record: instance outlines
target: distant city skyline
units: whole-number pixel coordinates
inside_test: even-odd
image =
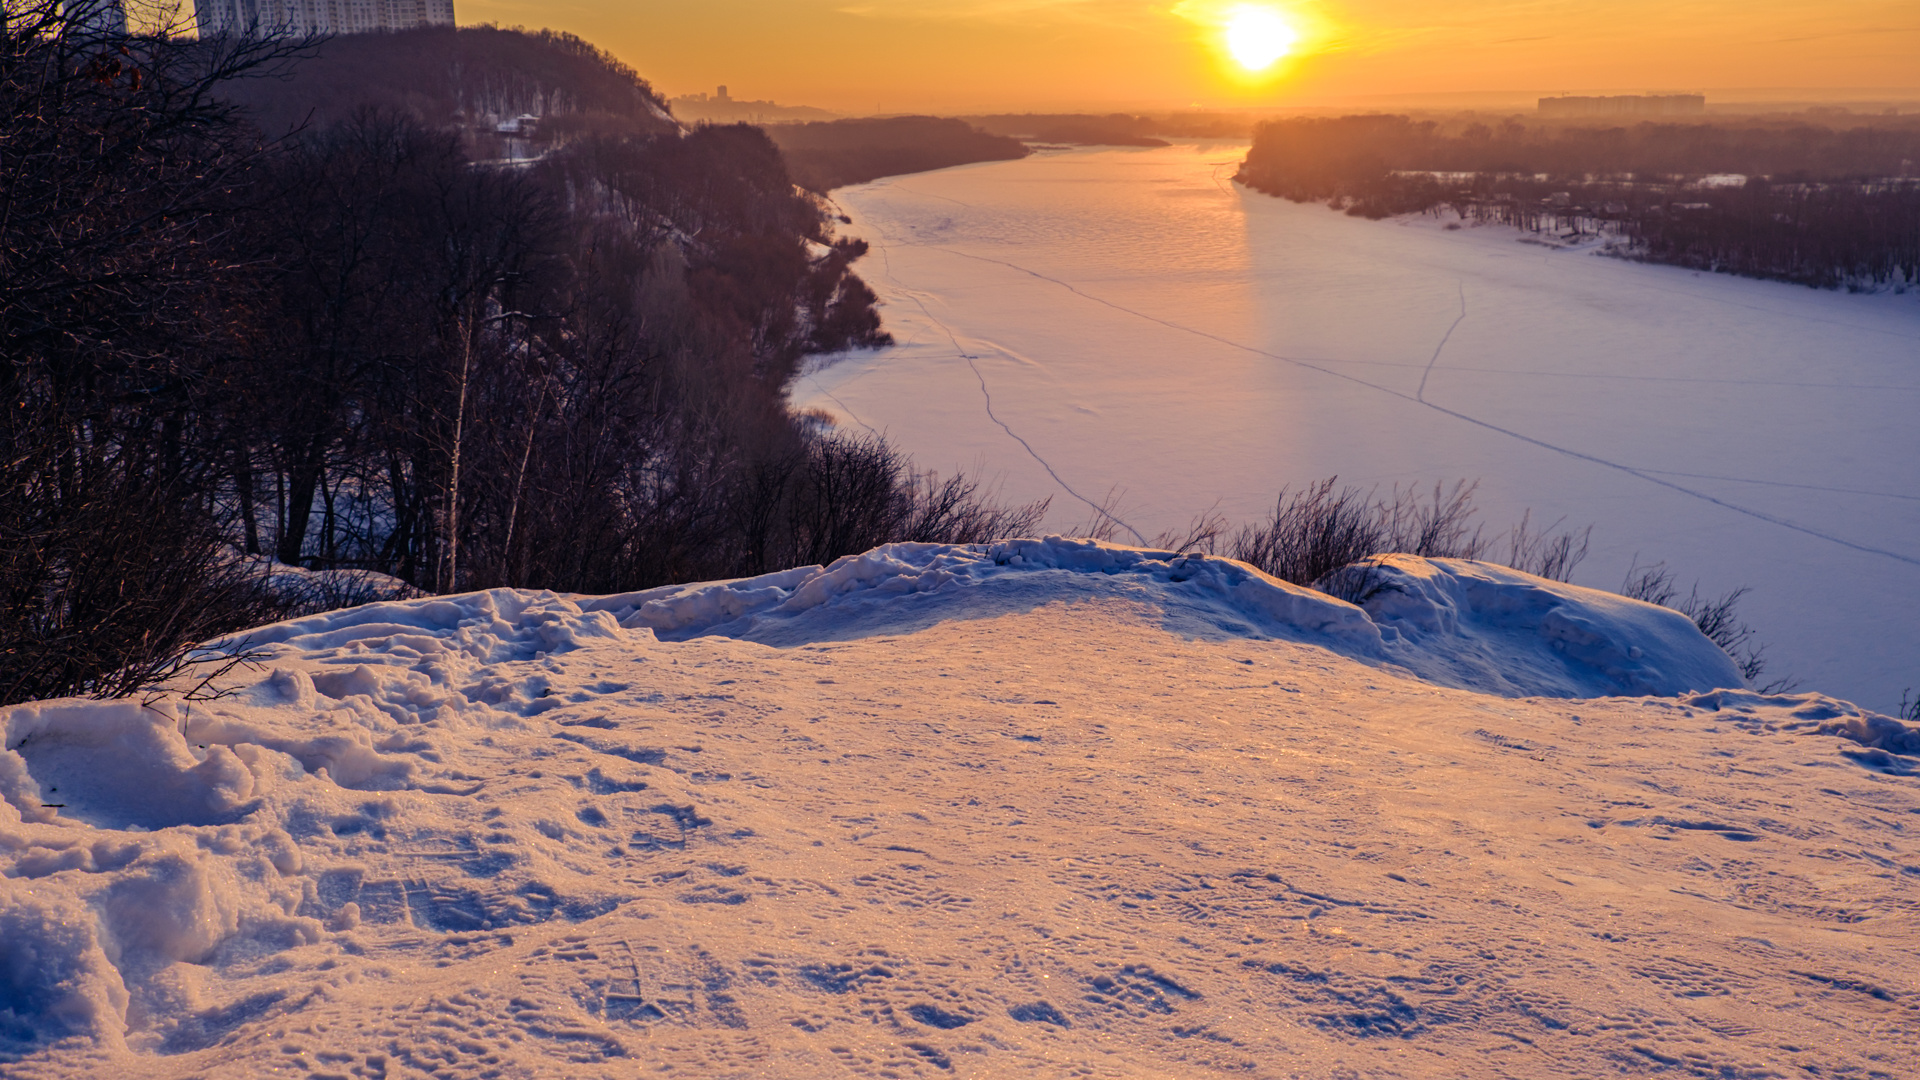
[[[1679,6],[1647,0],[1539,0],[1524,6],[1483,1],[1442,5],[1426,0],[701,0],[624,0],[536,6],[523,0],[463,0],[460,21],[551,28],[575,33],[607,49],[672,97],[730,86],[734,98],[819,107],[845,113],[1307,106],[1433,96],[1462,97],[1465,107],[1530,107],[1539,95],[1707,93],[1715,102],[1774,99],[1920,101],[1920,21],[1909,0],[1860,0],[1816,5],[1806,0],[1699,0]],[[1250,10],[1287,26],[1288,45],[1273,65],[1253,72],[1236,63],[1228,28]]]
[[[728,85],[718,85],[713,95],[700,91],[669,97],[669,104],[677,118],[687,122],[715,122],[782,123],[831,119],[839,113],[804,105],[794,105],[768,100],[741,99],[732,97]]]

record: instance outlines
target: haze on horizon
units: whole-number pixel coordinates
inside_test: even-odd
[[[613,0],[538,6],[523,0],[461,0],[460,20],[571,31],[607,49],[672,96],[729,84],[734,97],[813,105],[850,113],[1338,105],[1418,96],[1749,89],[1809,98],[1920,99],[1920,15],[1908,0],[1861,0],[1825,5],[1802,0],[1475,0],[1461,5],[1415,0]],[[1260,71],[1241,61],[1264,50],[1229,33],[1236,21],[1283,26],[1284,54]]]

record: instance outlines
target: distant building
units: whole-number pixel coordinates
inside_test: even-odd
[[[1705,112],[1705,95],[1620,95],[1616,96],[1566,96],[1542,98],[1538,100],[1538,115],[1545,117],[1614,117],[1699,115]]]
[[[825,110],[804,106],[783,106],[771,101],[732,99],[728,86],[721,85],[713,95],[697,92],[670,99],[669,105],[675,117],[685,122],[774,124],[783,123],[798,123],[831,119],[836,115]]]
[[[202,37],[240,36],[259,37],[273,32],[300,36],[320,34],[350,34],[455,24],[453,0],[194,0],[197,29]]]
[[[75,28],[91,35],[124,36],[127,32],[127,18],[123,0],[72,0],[62,4],[62,12]],[[0,16],[0,27],[5,25],[4,16]]]

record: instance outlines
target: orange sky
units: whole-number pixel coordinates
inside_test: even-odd
[[[455,0],[460,21],[548,27],[574,32],[614,52],[672,96],[728,83],[735,98],[761,98],[857,113],[881,112],[1344,104],[1414,95],[1513,92],[1780,89],[1812,91],[1808,96],[1920,99],[1920,5],[1912,0],[1464,0],[1446,4],[1412,0],[880,0]],[[1302,37],[1293,55],[1262,77],[1250,77],[1228,58],[1218,27],[1230,9],[1245,3],[1274,8]]]

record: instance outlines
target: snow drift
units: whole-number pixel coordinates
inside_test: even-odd
[[[1275,579],[1243,563],[1205,554],[1156,551],[1056,536],[971,546],[893,544],[822,567],[804,567],[752,579],[672,587],[587,601],[586,609],[613,613],[624,626],[650,628],[665,641],[719,635],[778,645],[902,631],[962,612],[997,612],[1022,603],[1080,594],[1129,596],[1163,609],[1170,630],[1211,636],[1269,637],[1318,644],[1354,659],[1384,664],[1428,681],[1505,696],[1591,697],[1617,694],[1663,696],[1744,685],[1739,669],[1684,616],[1669,609],[1484,563],[1397,555],[1380,560],[1364,607]]]
[[[1684,615],[1670,609],[1605,592],[1559,583],[1489,563],[1392,555],[1364,567],[1369,595],[1362,605],[1392,646],[1387,655],[1427,680],[1507,696],[1590,697],[1608,695],[1659,696],[1745,684],[1738,667]]]

